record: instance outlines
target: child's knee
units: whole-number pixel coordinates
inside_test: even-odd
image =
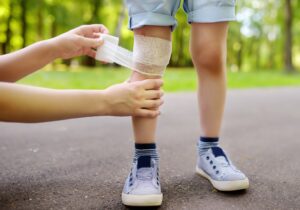
[[[192,47],[191,49],[192,59],[194,64],[197,69],[198,73],[205,72],[205,73],[216,74],[221,74],[225,70],[226,58],[226,52],[220,47],[213,47],[215,48],[209,47]]]
[[[133,56],[132,60],[133,62],[133,70],[141,74],[146,75],[142,77],[155,77],[162,76],[169,62],[171,55],[172,48],[172,44],[170,40],[155,37],[140,35],[135,34],[134,39]],[[138,73],[136,77],[139,78]]]

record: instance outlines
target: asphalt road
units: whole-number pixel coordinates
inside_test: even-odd
[[[164,200],[161,209],[300,209],[300,88],[280,88],[274,89],[234,90],[229,92],[222,135],[222,144],[236,165],[247,174],[250,180],[250,190],[232,193],[223,193],[215,191],[208,181],[194,174],[196,156],[196,141],[199,134],[197,114],[196,95],[191,93],[167,94],[162,116],[160,117],[158,133],[158,143],[161,159],[161,179],[164,196]],[[0,123],[0,209],[128,209],[122,205],[120,196],[124,181],[130,168],[133,147],[130,118],[99,117],[89,118],[38,124],[30,124]]]

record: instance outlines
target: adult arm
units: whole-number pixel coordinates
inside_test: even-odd
[[[58,90],[28,86],[24,85],[0,82],[0,121],[15,122],[41,122],[83,117],[94,116],[102,116],[106,115],[115,116],[130,116],[128,115],[147,117],[155,117],[160,114],[156,109],[163,103],[161,99],[162,93],[159,89],[162,85],[162,80],[148,80],[146,81],[131,83],[124,83],[112,86],[104,90]]]
[[[97,24],[92,25],[86,25],[78,27],[65,33],[51,39],[35,43],[23,49],[4,55],[0,55],[0,81],[7,82],[14,82],[35,71],[41,68],[51,62],[57,58],[61,58],[66,59],[71,58],[76,56],[87,55],[95,58],[95,51],[94,49],[101,45],[103,41],[97,37],[99,37],[98,33],[108,33],[108,31],[103,25]]]

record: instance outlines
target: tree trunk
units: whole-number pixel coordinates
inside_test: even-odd
[[[51,37],[55,37],[57,34],[57,22],[55,17],[54,16],[51,26]]]
[[[256,54],[255,59],[255,70],[259,70],[261,66],[261,61],[260,63],[261,59],[260,61],[261,57],[261,51],[260,46],[261,48],[261,44],[262,40],[261,42],[260,38],[257,38],[256,43],[256,49],[255,56]]]
[[[93,5],[91,5],[93,9],[92,12],[92,16],[90,20],[89,22],[88,20],[88,24],[101,22],[99,20],[99,12],[100,4],[100,0],[92,0],[91,3]],[[92,67],[96,66],[96,62],[95,59],[87,56],[85,56],[83,60],[83,65],[87,66]]]
[[[239,32],[238,39],[240,44],[240,48],[238,49],[237,56],[237,63],[238,71],[239,73],[242,69],[243,49],[243,44],[242,35],[240,31]]]
[[[291,0],[285,0],[285,51],[284,56],[285,70],[287,73],[291,73],[295,71],[293,64],[292,57],[292,18],[293,14],[292,13]]]
[[[275,54],[274,43],[273,41],[269,41],[269,59],[268,68],[271,69],[275,68],[275,63],[274,58],[275,60]]]
[[[10,26],[12,18],[13,18],[13,14],[14,6],[13,1],[10,1],[9,8],[9,15],[6,22],[6,29],[5,33],[6,39],[5,43],[3,45],[3,53],[5,54],[10,52],[11,48],[11,30]]]
[[[22,47],[22,48],[26,47],[27,41],[27,22],[26,18],[27,14],[27,5],[26,0],[21,0],[21,31],[22,29],[21,35],[23,40]]]
[[[240,42],[241,46],[237,53],[237,62],[238,72],[241,72],[242,70],[242,63],[243,59],[242,61],[243,55],[243,43],[242,41]]]
[[[126,12],[125,7],[125,0],[122,0],[122,2],[121,11],[120,11],[118,20],[117,25],[115,31],[114,35],[115,33],[115,37],[116,36],[120,38],[121,36],[121,32],[122,26],[125,16]]]
[[[43,9],[43,2],[44,4],[43,0],[40,0],[36,3],[38,4],[37,13],[37,39],[39,40],[43,40],[43,36],[44,26],[43,22],[44,18],[43,16],[43,12],[42,7]]]
[[[57,34],[57,23],[56,18],[54,15],[53,20],[51,24],[51,31],[50,34],[51,32],[51,37],[55,37]],[[51,64],[54,69],[56,66],[55,62],[52,62]]]

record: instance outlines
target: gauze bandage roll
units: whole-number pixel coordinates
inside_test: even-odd
[[[158,76],[162,76],[166,67],[168,64],[170,59],[172,48],[171,41],[166,40],[158,38],[139,35],[135,35],[134,44],[134,48],[133,53],[124,48],[118,46],[118,38],[105,34],[100,35],[104,41],[103,45],[97,49],[96,59],[102,61],[110,63],[115,63],[146,75]]]

